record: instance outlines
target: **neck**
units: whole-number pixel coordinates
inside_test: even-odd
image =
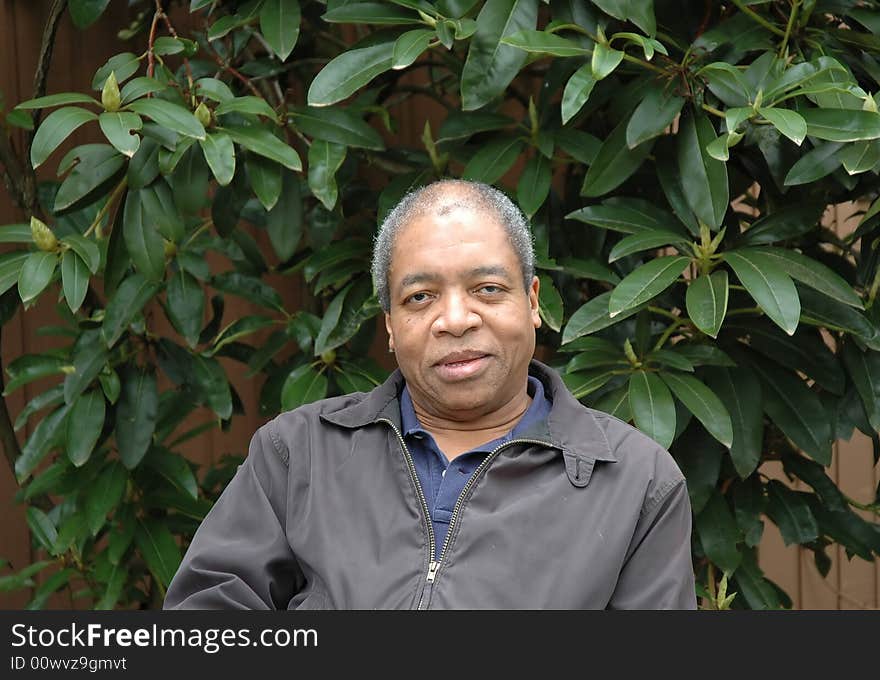
[[[519,421],[528,409],[532,400],[525,389],[524,389],[498,408],[488,413],[475,415],[471,413],[442,413],[424,407],[411,392],[414,410],[422,426],[435,437],[470,439],[479,440],[477,444],[493,439],[510,431]]]

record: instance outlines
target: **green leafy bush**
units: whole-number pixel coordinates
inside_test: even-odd
[[[6,432],[34,417],[38,423],[20,451],[9,451],[35,543],[49,558],[3,577],[0,589],[22,587],[48,568],[30,606],[76,582],[88,607],[156,607],[197,524],[236,467],[233,459],[200,475],[175,449],[189,436],[187,415],[203,404],[224,427],[242,407],[217,357],[230,357],[264,379],[260,408],[265,417],[335,393],[371,389],[386,373],[367,357],[379,311],[368,274],[371,237],[384,214],[408,189],[447,175],[494,183],[507,189],[533,221],[541,283],[540,355],[559,369],[578,398],[634,424],[673,452],[686,474],[695,516],[693,550],[699,585],[709,607],[772,608],[792,606],[789,597],[761,574],[756,553],[766,517],[778,526],[785,542],[811,549],[822,574],[831,566],[825,551],[833,542],[865,561],[880,553],[880,528],[852,509],[878,510],[847,498],[827,475],[834,440],[861,430],[880,453],[880,313],[878,307],[880,120],[874,96],[880,82],[880,16],[875,3],[850,0],[687,1],[579,0],[399,0],[376,2],[265,0],[234,2],[191,1],[188,8],[141,1],[135,22],[120,32],[121,50],[76,92],[37,96],[2,115],[7,134],[22,126],[30,142],[30,159],[3,158],[13,196],[34,219],[0,228],[0,242],[20,244],[0,257],[3,322],[44,295],[61,295],[67,345],[58,351],[18,356],[6,366],[6,394],[35,379],[57,374],[57,385],[33,399]],[[287,310],[267,274],[302,283],[310,294],[309,309]],[[821,221],[826,208],[854,200],[862,209],[845,233],[835,233]],[[219,327],[226,296],[244,297],[263,311]],[[93,22],[108,4],[69,0],[70,14],[80,27]],[[156,298],[177,335],[161,338],[143,308]],[[91,125],[104,140],[54,153],[74,130]],[[787,475],[811,488],[800,492],[760,472],[767,460],[781,461]],[[401,119],[428,110],[420,141],[398,134]],[[32,167],[58,162],[57,179],[32,190]],[[253,235],[266,231],[273,251],[263,252]],[[206,264],[208,254],[228,263],[218,272]],[[267,341],[251,345],[255,332],[271,329]],[[212,319],[203,324],[210,288]],[[45,114],[32,130],[32,111]],[[173,386],[160,391],[159,373]]]

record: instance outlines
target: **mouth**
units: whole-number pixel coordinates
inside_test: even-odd
[[[481,371],[489,362],[491,355],[476,351],[452,352],[433,365],[442,378],[453,381],[472,377]]]

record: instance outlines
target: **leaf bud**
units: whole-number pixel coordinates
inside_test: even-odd
[[[172,258],[176,255],[177,251],[177,247],[175,243],[167,239],[163,239],[163,248],[164,254],[166,258]]]
[[[101,99],[103,107],[109,112],[114,112],[118,110],[121,104],[121,97],[117,79],[115,75],[115,71],[111,71],[102,89]]]
[[[32,217],[30,222],[32,237],[34,242],[41,251],[52,252],[56,250],[58,246],[58,242],[54,234],[48,226],[36,217]]]
[[[195,110],[194,114],[197,120],[206,128],[210,125],[212,117],[211,111],[203,101]]]

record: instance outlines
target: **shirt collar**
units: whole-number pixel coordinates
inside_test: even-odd
[[[527,383],[527,391],[532,401],[527,410],[508,435],[515,437],[519,435],[521,430],[528,429],[536,421],[545,418],[549,410],[544,391],[543,384],[536,377],[529,375]],[[401,430],[404,436],[429,433],[422,426],[415,412],[408,386],[404,385],[400,395]]]

